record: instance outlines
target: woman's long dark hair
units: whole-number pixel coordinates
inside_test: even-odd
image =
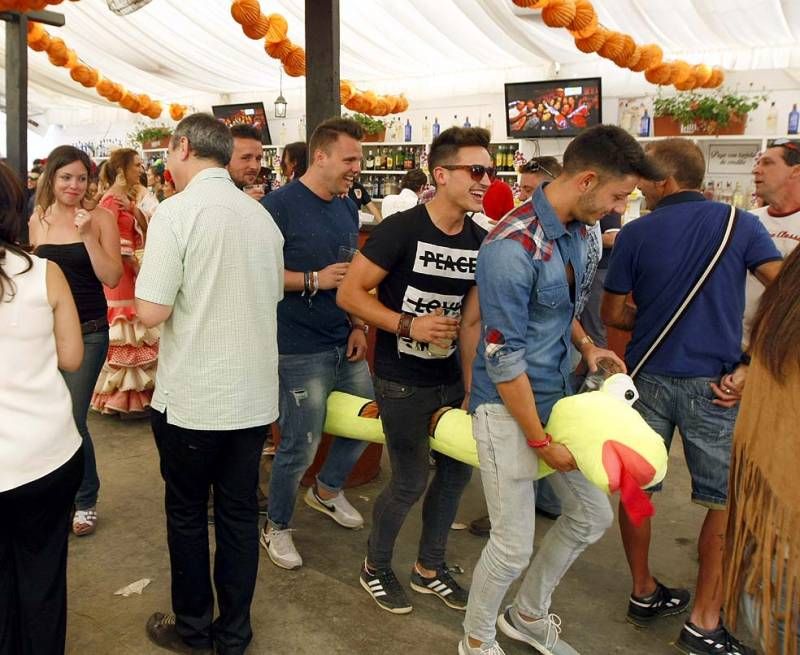
[[[784,382],[783,373],[794,365],[800,365],[800,301],[800,247],[796,247],[785,261],[777,277],[765,290],[761,298],[754,322],[752,340],[752,354],[757,357],[779,383]]]
[[[30,270],[32,263],[30,256],[17,245],[22,225],[22,221],[26,220],[26,196],[21,182],[16,175],[7,165],[0,163],[0,299],[7,297],[7,303],[15,296],[16,289],[15,284],[4,268],[6,253],[11,252],[26,259],[27,265],[23,272]]]
[[[283,159],[294,164],[294,169],[292,175],[292,179],[297,179],[304,175],[308,166],[308,149],[305,142],[295,142],[285,145],[282,155]]]

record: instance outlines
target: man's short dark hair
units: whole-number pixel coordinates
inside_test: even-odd
[[[400,189],[409,189],[417,193],[427,184],[428,180],[427,176],[420,168],[409,170],[401,180]]]
[[[224,167],[228,165],[232,156],[233,144],[233,139],[227,126],[208,113],[194,113],[181,120],[176,127],[171,138],[170,147],[175,148],[182,137],[186,137],[196,157],[203,159],[209,159]]]
[[[593,170],[603,177],[620,177],[628,175],[635,175],[648,180],[663,180],[664,176],[655,164],[649,159],[636,139],[620,127],[609,125],[597,125],[582,132],[571,141],[563,154],[563,169],[567,174],[572,175],[584,170]]]
[[[428,167],[433,177],[433,172],[436,167],[451,162],[461,148],[477,146],[485,148],[488,152],[491,136],[488,130],[478,127],[471,128],[452,127],[440,133],[432,142],[428,158]]]
[[[314,153],[318,150],[322,150],[328,152],[329,147],[338,140],[340,135],[345,135],[359,141],[363,139],[364,134],[362,126],[354,120],[349,118],[334,117],[326,120],[319,124],[315,129],[309,141],[308,153],[309,159],[313,161]]]
[[[800,141],[787,139],[778,139],[774,140],[768,141],[767,146],[768,148],[777,147],[781,148],[782,157],[787,166],[794,166],[800,164]]]
[[[700,189],[705,175],[706,163],[702,152],[697,144],[687,138],[669,138],[663,140],[650,143],[646,149],[647,154],[663,173],[664,177],[672,177],[682,189]]]
[[[242,123],[238,123],[230,126],[230,131],[233,138],[257,140],[260,144],[262,138],[260,130],[253,126]]]

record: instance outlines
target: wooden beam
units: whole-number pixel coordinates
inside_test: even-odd
[[[65,19],[64,15],[55,12],[47,11],[35,11],[25,13],[26,19],[33,21],[52,26],[60,27],[65,25]],[[16,12],[0,12],[0,20],[7,21],[12,21],[17,20],[20,14]]]
[[[24,185],[27,180],[27,108],[28,92],[27,29],[27,16],[16,14],[16,20],[6,20],[5,94],[6,98],[6,143],[8,164],[20,177]]]
[[[340,115],[340,27],[339,0],[305,0],[306,74],[306,127],[308,140],[316,127],[327,118]]]

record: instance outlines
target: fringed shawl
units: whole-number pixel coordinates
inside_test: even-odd
[[[800,367],[792,367],[780,385],[755,357],[750,368],[735,430],[731,469],[725,567],[725,609],[731,628],[735,628],[740,595],[745,592],[754,596],[759,606],[762,640],[768,655],[795,655],[798,647],[797,628],[800,617]],[[785,623],[785,638],[780,644],[774,623],[779,620]]]

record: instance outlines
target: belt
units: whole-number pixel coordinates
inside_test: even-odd
[[[97,332],[107,330],[109,326],[107,318],[103,317],[105,318],[91,320],[81,323],[81,331],[83,335]]]

